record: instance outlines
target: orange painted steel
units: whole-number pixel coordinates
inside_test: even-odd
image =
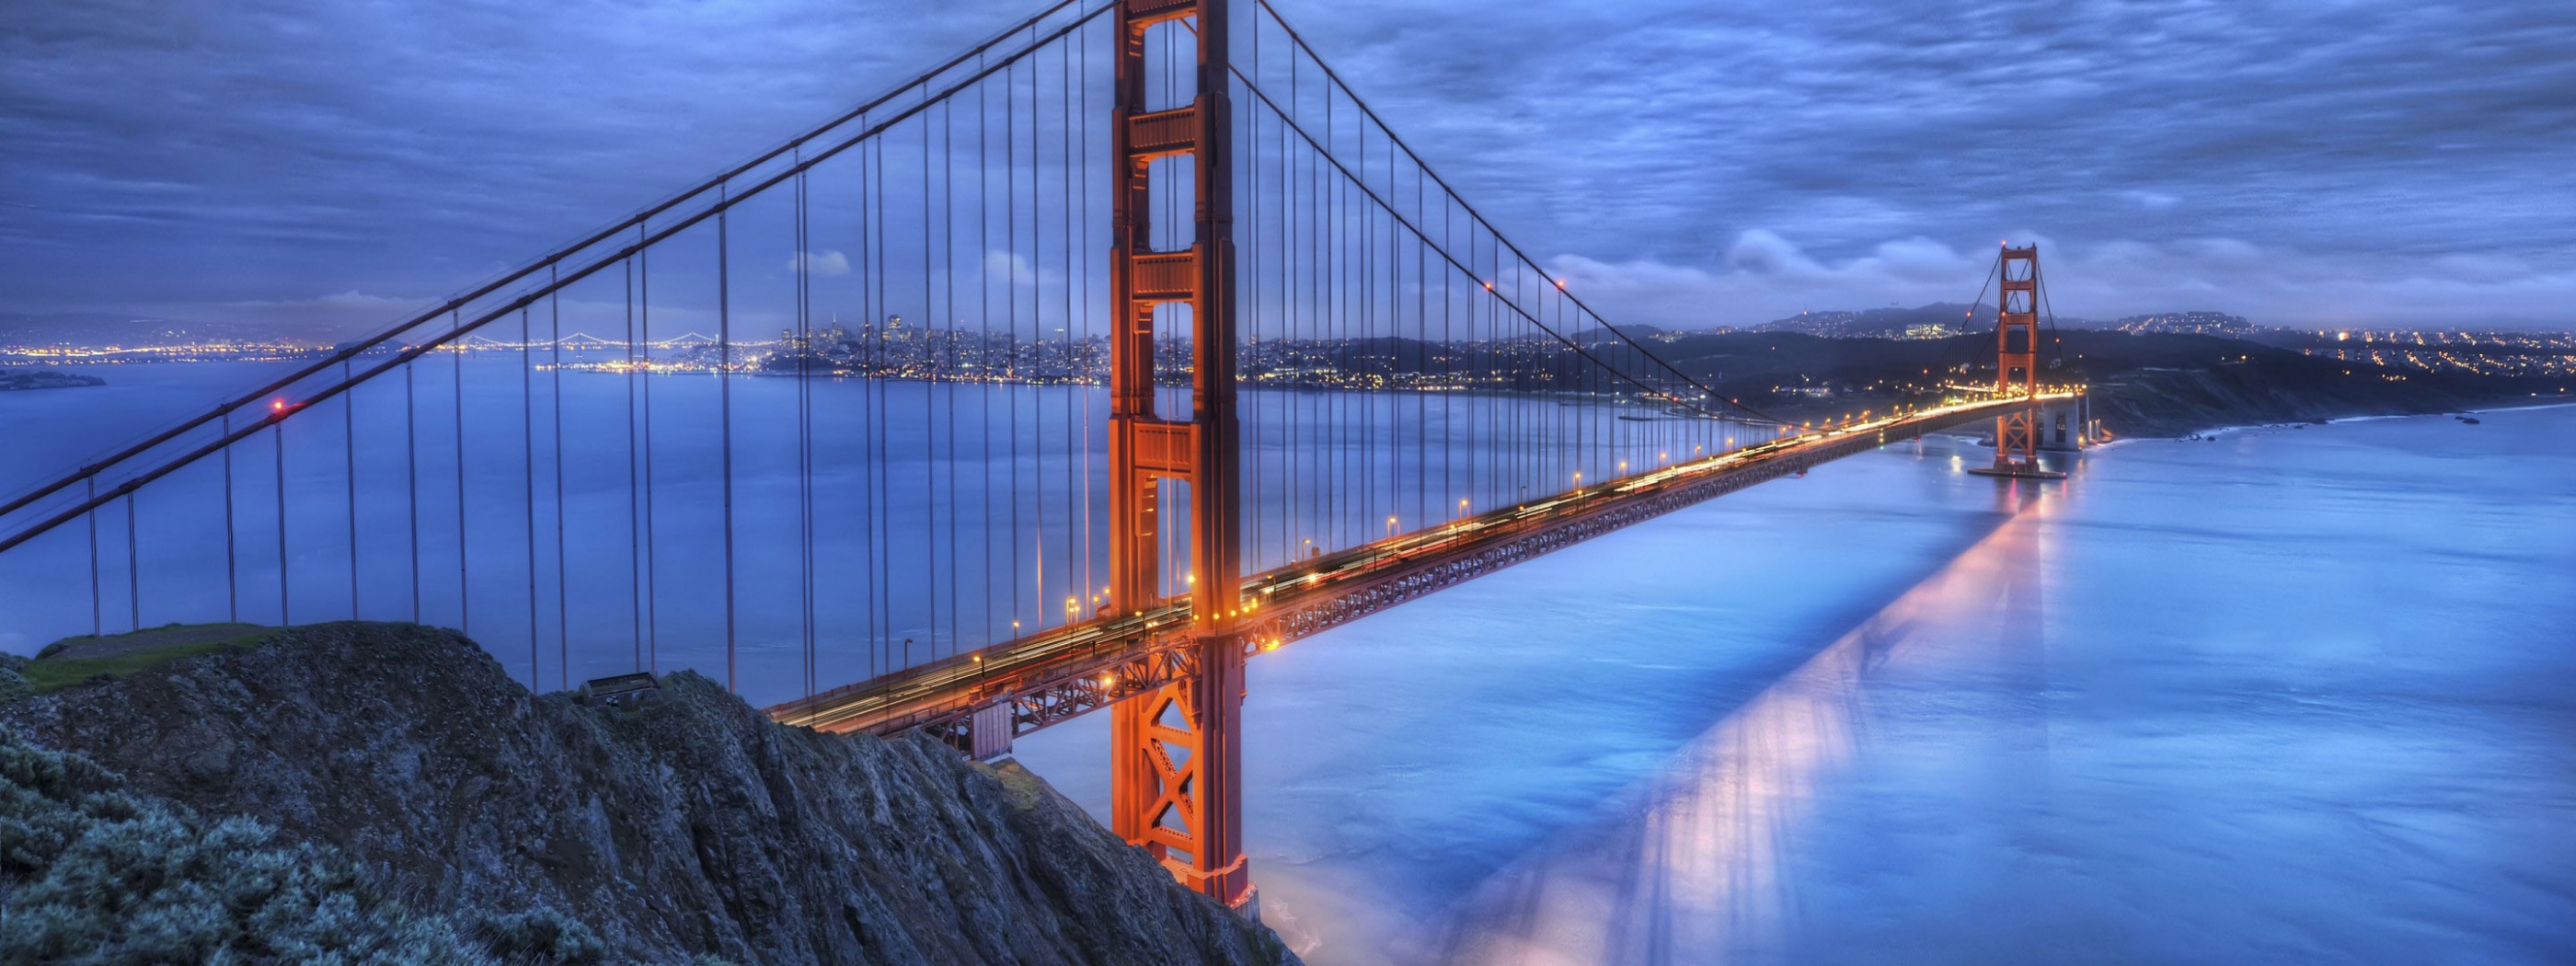
[[[1164,483],[1179,480],[1188,486],[1186,654],[1173,655],[1171,676],[1112,703],[1112,826],[1118,834],[1154,853],[1185,885],[1234,906],[1249,901],[1252,887],[1241,850],[1239,753],[1244,654],[1234,632],[1241,605],[1238,418],[1236,412],[1234,277],[1228,45],[1225,0],[1119,0],[1115,13],[1111,290],[1114,318],[1110,357],[1111,613],[1130,619],[1165,609],[1166,562],[1161,559]],[[1148,29],[1194,17],[1196,97],[1185,107],[1148,111]],[[1193,367],[1191,412],[1185,421],[1155,412],[1156,314],[1183,307],[1190,315]],[[1187,158],[1193,187],[1192,237],[1186,250],[1154,250],[1156,161]],[[1096,694],[1120,694],[1115,672],[1104,672]]]
[[[2039,270],[2036,244],[2020,248],[2002,247],[1999,258],[1997,391],[2003,395],[2035,399],[2038,394],[2037,353],[2038,348]],[[1995,471],[2017,474],[2038,472],[2038,407],[2036,403],[2008,411],[1996,418]]]

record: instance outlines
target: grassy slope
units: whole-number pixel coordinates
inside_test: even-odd
[[[39,693],[105,676],[120,677],[184,657],[252,646],[274,629],[247,624],[173,625],[102,637],[82,636],[60,640],[42,650],[34,660],[16,669],[19,675]]]

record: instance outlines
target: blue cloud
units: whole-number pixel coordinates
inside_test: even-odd
[[[2576,204],[2564,187],[2576,153],[2576,10],[2558,2],[2454,6],[2395,3],[2036,2],[1769,4],[1672,0],[1505,6],[1438,0],[1279,0],[1285,11],[1406,136],[1525,245],[1593,275],[1611,308],[1660,324],[1756,322],[1799,307],[1966,298],[1975,282],[1932,270],[2018,231],[2051,241],[2062,312],[2096,315],[2179,307],[2223,308],[2290,320],[2566,324],[2576,285]],[[19,0],[0,22],[0,277],[8,309],[197,312],[355,291],[405,301],[450,290],[615,216],[848,104],[1025,13],[1026,0],[923,4],[794,0],[722,5],[666,0],[342,4],[318,0]],[[1728,302],[1693,302],[1716,285]]]

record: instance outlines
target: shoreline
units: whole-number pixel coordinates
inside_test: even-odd
[[[2435,418],[2576,407],[2576,399],[2552,397],[2529,403],[2497,405],[2422,413],[2369,413],[2330,417],[2320,420],[2280,421],[2252,423],[2233,423],[2192,430],[2181,436],[2153,435],[2127,435],[2088,445],[2084,451],[2105,450],[2125,444],[2155,441],[2184,442],[2261,430],[2277,430],[2309,425],[2326,426],[2368,422]],[[1989,445],[1990,434],[1964,429],[1953,429],[1933,434],[1969,441],[1978,445]]]

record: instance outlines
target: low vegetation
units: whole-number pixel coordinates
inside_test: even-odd
[[[134,790],[122,776],[84,756],[31,745],[14,730],[0,727],[0,964],[272,963],[437,964],[455,966],[607,963],[607,949],[590,928],[547,907],[474,917],[461,925],[447,916],[415,914],[386,896],[334,850],[289,841],[270,825],[243,817],[209,817]],[[0,654],[0,703],[75,684],[111,680],[190,656],[251,648],[273,629],[244,624],[173,625],[116,636],[65,638],[31,658]]]
[[[272,827],[246,818],[209,819],[131,792],[121,777],[82,756],[29,746],[15,731],[0,731],[0,911],[0,963],[80,964],[332,962],[358,964],[598,963],[602,946],[580,924],[544,913],[522,913],[473,926],[470,938],[444,917],[417,915],[380,895],[334,853],[282,840]]]
[[[43,649],[34,659],[0,662],[0,701],[13,696],[20,686],[28,690],[22,693],[41,693],[80,683],[118,678],[185,657],[252,647],[274,629],[250,624],[222,623],[190,625],[174,624],[116,635],[68,637]],[[23,685],[7,679],[13,674]]]

